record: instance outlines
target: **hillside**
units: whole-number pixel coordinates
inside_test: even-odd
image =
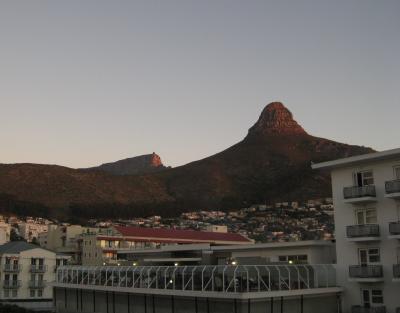
[[[52,165],[22,164],[0,165],[0,208],[4,211],[39,213],[61,217],[76,216],[80,217],[103,216],[129,216],[151,214],[174,215],[184,210],[222,208],[238,208],[257,202],[281,200],[290,201],[331,195],[330,180],[327,174],[311,170],[310,163],[373,152],[370,148],[345,144],[309,135],[293,118],[291,112],[281,103],[275,102],[266,106],[256,123],[250,128],[247,136],[239,143],[213,156],[178,167],[144,175],[118,176],[99,171],[76,170]]]

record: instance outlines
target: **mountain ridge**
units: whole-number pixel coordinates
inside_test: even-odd
[[[151,173],[144,173],[136,175],[114,175],[104,171],[80,169],[76,170],[52,165],[18,164],[10,165],[0,164],[0,208],[4,211],[25,211],[32,208],[46,207],[50,216],[107,217],[118,217],[148,215],[152,214],[175,215],[187,210],[200,209],[224,209],[244,207],[251,204],[287,200],[298,201],[304,199],[330,196],[331,191],[329,174],[311,170],[311,162],[318,162],[373,152],[371,148],[345,144],[310,135],[294,120],[291,112],[281,102],[273,102],[265,107],[256,123],[251,127],[243,140],[225,150],[203,159],[174,168]]]

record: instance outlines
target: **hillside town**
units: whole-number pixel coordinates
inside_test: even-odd
[[[183,213],[177,218],[163,218],[159,216],[154,216],[124,220],[100,220],[92,219],[88,221],[86,225],[73,225],[40,217],[32,217],[0,216],[0,244],[4,244],[12,239],[20,239],[46,247],[48,232],[58,228],[75,228],[83,231],[89,229],[96,231],[114,226],[136,226],[150,228],[159,228],[203,231],[214,225],[220,225],[227,226],[227,232],[238,233],[258,243],[295,241],[302,240],[334,240],[333,206],[331,197],[323,199],[310,200],[299,205],[299,202],[282,202],[271,205],[260,204],[238,210],[225,212],[221,211],[198,211]],[[75,235],[80,235],[78,231]]]

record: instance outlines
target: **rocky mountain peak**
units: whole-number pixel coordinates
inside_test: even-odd
[[[108,163],[103,164],[99,166],[86,169],[89,170],[98,170],[102,171],[107,172],[114,175],[134,175],[150,173],[160,171],[168,168],[164,166],[161,159],[159,155],[154,152],[152,154],[148,154],[125,159],[114,162]]]
[[[294,120],[291,112],[280,102],[272,102],[265,107],[260,116],[258,120],[249,130],[249,135],[265,135],[284,134],[293,135],[306,134],[305,130]]]

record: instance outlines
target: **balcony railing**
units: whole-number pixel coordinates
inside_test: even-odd
[[[30,281],[29,282],[29,288],[45,288],[46,286],[46,281],[42,280],[32,280]]]
[[[360,225],[355,225],[347,226],[346,231],[348,239],[349,238],[353,238],[372,237],[378,237],[380,236],[379,225],[375,224],[364,224]]]
[[[39,264],[41,265],[31,265],[30,268],[30,272],[35,273],[43,273],[47,271],[47,265]]]
[[[352,278],[382,278],[383,276],[383,270],[382,265],[354,265],[349,267],[349,277]]]
[[[4,267],[3,268],[4,272],[19,272],[21,269],[21,265],[17,264],[12,264],[13,263],[9,264],[4,264]]]
[[[221,266],[207,266],[104,266],[100,267],[90,266],[61,266],[57,271],[55,286],[74,287],[84,286],[85,288],[105,286],[111,290],[114,288],[130,290],[147,288],[149,289],[168,290],[181,293],[206,292],[245,293],[254,292],[285,291],[316,288],[329,288],[336,287],[335,270],[332,265],[266,265],[236,266],[227,265]]]
[[[389,233],[392,235],[400,235],[400,221],[396,222],[393,222],[389,223]]]
[[[393,267],[393,277],[396,278],[400,278],[400,264],[394,264]]]
[[[395,180],[391,181],[387,181],[385,184],[385,188],[386,194],[399,193],[400,191],[400,180]]]
[[[360,186],[345,187],[343,190],[344,198],[347,199],[353,199],[365,197],[376,197],[376,192],[375,187],[374,185],[370,185],[368,186],[364,186],[358,187]]]
[[[21,285],[21,281],[19,280],[4,280],[3,283],[3,288],[12,289],[19,288]]]
[[[353,306],[351,312],[352,313],[386,313],[386,308],[385,306],[371,307]]]

